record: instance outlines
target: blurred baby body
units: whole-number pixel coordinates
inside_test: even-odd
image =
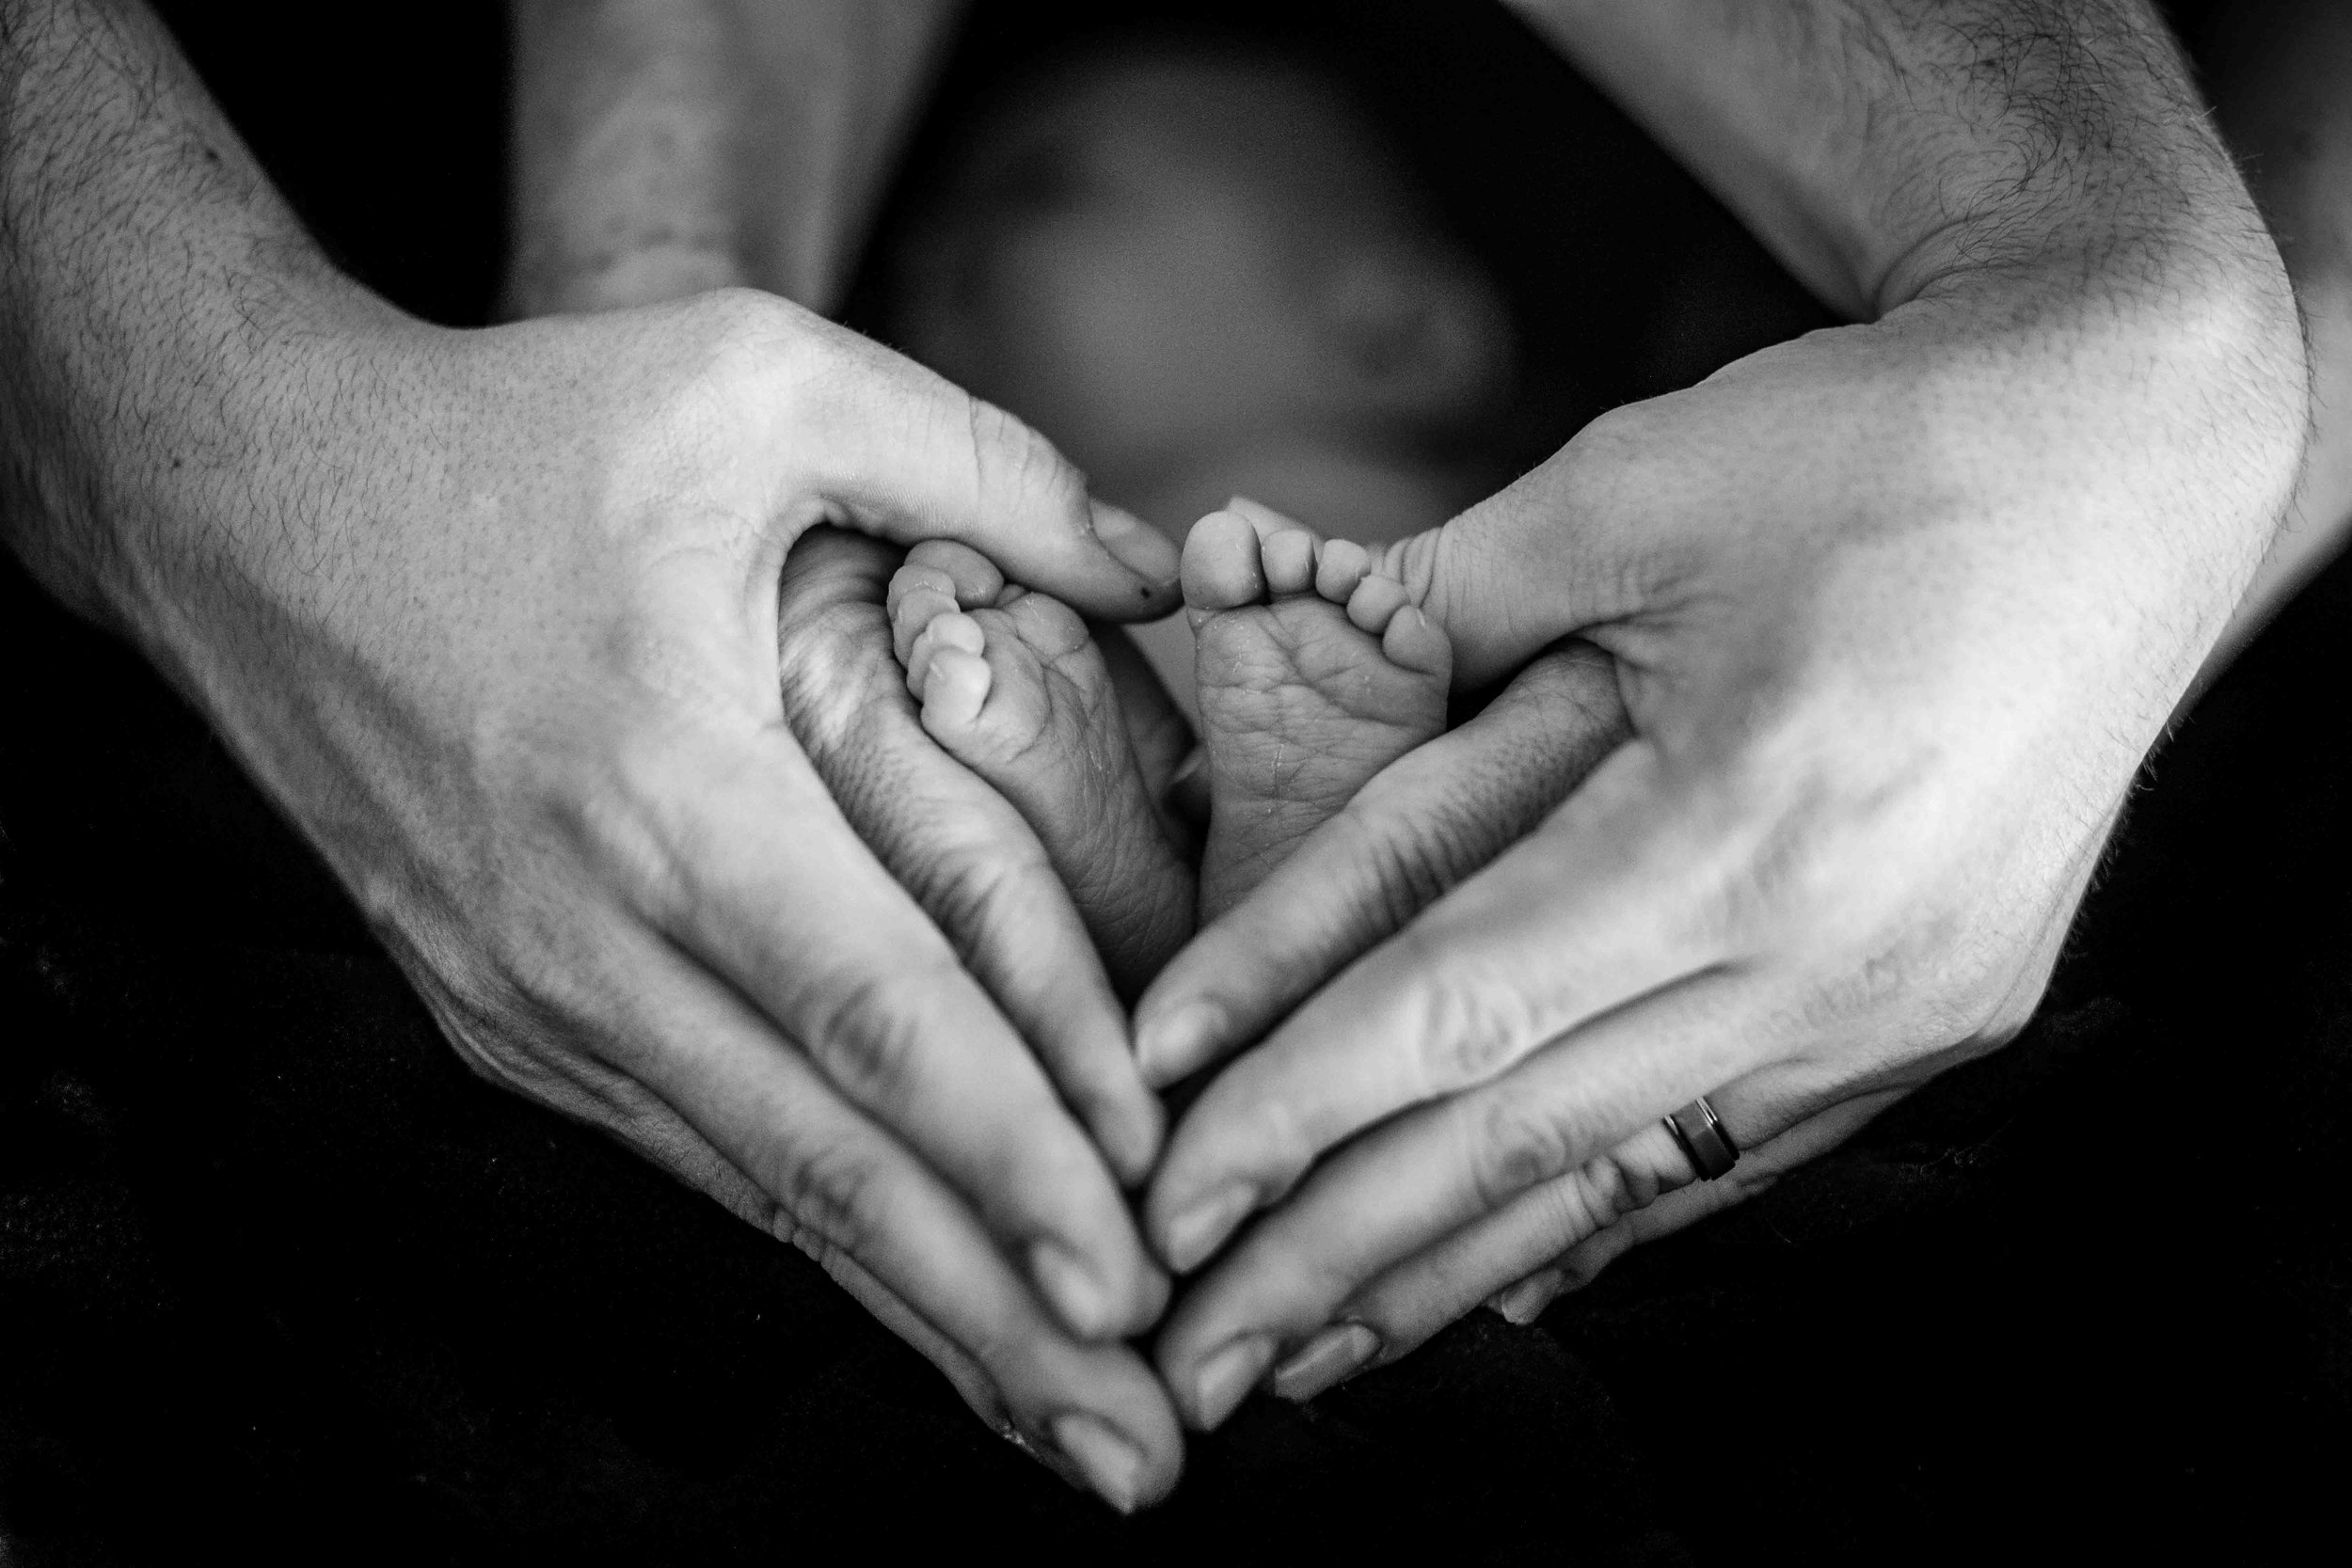
[[[1133,41],[1062,57],[1001,96],[913,207],[888,249],[884,334],[952,379],[1029,420],[1088,473],[1093,489],[1181,539],[1193,519],[1246,494],[1318,530],[1378,544],[1436,525],[1501,480],[1481,439],[1513,391],[1513,336],[1500,289],[1449,235],[1371,124],[1328,78],[1278,55],[1172,40]],[[1181,616],[1138,631],[1137,640],[1184,707],[1198,717],[1190,632]]]

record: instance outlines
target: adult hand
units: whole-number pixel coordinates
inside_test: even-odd
[[[2135,769],[2236,599],[2293,478],[2299,420],[2295,357],[2273,299],[2217,292],[2151,307],[2025,284],[1956,278],[1873,325],[1826,332],[1751,356],[1694,388],[1605,417],[1529,478],[1443,528],[1397,547],[1387,564],[1453,635],[1463,678],[1486,682],[1570,632],[1610,656],[1631,734],[1530,837],[1435,902],[1283,1020],[1298,984],[1351,956],[1300,928],[1335,926],[1302,890],[1309,876],[1352,889],[1358,936],[1375,939],[1412,909],[1380,910],[1412,877],[1336,880],[1337,853],[1316,843],[1175,962],[1138,1007],[1138,1043],[1151,1077],[1168,1082],[1279,1026],[1214,1080],[1179,1126],[1148,1196],[1146,1227],[1173,1268],[1191,1271],[1266,1210],[1176,1307],[1157,1346],[1161,1370],[1189,1420],[1213,1426],[1279,1361],[1278,1386],[1303,1395],[1410,1344],[1454,1314],[1569,1250],[1581,1269],[1645,1229],[1624,1218],[1692,1176],[1660,1118],[1706,1092],[1763,1173],[1840,1138],[1890,1097],[2023,1025]]]
[[[1097,612],[1130,613],[1164,603],[1169,551],[1138,523],[1089,508],[1080,480],[1030,431],[901,360],[780,301],[725,294],[678,308],[527,325],[469,339],[400,333],[396,375],[434,428],[401,433],[441,463],[427,496],[378,497],[367,536],[318,557],[337,594],[314,622],[341,657],[288,657],[224,703],[231,729],[355,889],[451,1036],[482,1070],[611,1130],[755,1221],[807,1248],[989,1409],[1128,1507],[1172,1483],[1179,1452],[1166,1403],[1137,1357],[1115,1342],[1158,1315],[1165,1286],[1140,1249],[1119,1192],[1156,1153],[1157,1114],[1131,1068],[1120,1015],[1058,892],[992,860],[987,818],[941,823],[930,779],[910,771],[902,806],[868,803],[869,823],[914,843],[933,909],[958,911],[961,957],[862,843],[785,721],[783,689],[837,673],[823,646],[779,624],[779,570],[797,537],[822,522],[895,540],[957,536]]]
[[[1045,1456],[1126,1507],[1165,1492],[1181,1458],[1172,1412],[1142,1361],[1115,1341],[1157,1316],[1166,1295],[1119,1191],[1153,1155],[1159,1127],[1099,970],[1012,971],[997,920],[1066,957],[1068,925],[1033,885],[983,867],[985,832],[966,832],[965,879],[930,883],[972,967],[861,842],[785,721],[778,578],[795,539],[822,523],[894,540],[959,537],[1089,612],[1133,617],[1173,602],[1176,553],[1140,523],[1090,506],[1080,480],[1034,433],[877,346],[769,295],[716,293],[678,305],[461,334],[410,322],[326,266],[144,8],[86,0],[0,0],[0,534],[55,593],[138,642],[177,681],[357,896],[453,1040],[481,1070],[612,1132],[761,1226],[805,1247]]]
[[[1133,1069],[1122,1016],[1063,901],[991,836],[1004,830],[881,739],[830,750],[836,781],[866,763],[907,767],[901,798],[867,788],[861,817],[953,928],[962,953],[879,863],[787,724],[782,692],[844,674],[825,637],[779,619],[779,578],[795,540],[826,523],[896,542],[955,536],[1093,612],[1130,615],[1168,602],[1174,551],[1141,524],[1090,505],[1078,476],[1027,428],[866,341],[770,296],[723,293],[678,305],[461,334],[423,328],[360,304],[296,347],[269,389],[289,410],[265,471],[233,476],[255,498],[245,532],[175,528],[151,556],[129,623],[148,638],[358,897],[452,1040],[479,1071],[612,1132],[755,1224],[803,1247],[951,1376],[976,1407],[1125,1508],[1172,1485],[1182,1449],[1168,1404],[1141,1358],[1117,1341],[1157,1317],[1166,1294],[1120,1194],[1156,1154],[1159,1113]]]

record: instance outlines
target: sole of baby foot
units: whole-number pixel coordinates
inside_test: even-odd
[[[927,734],[1009,800],[1028,822],[1092,936],[1116,990],[1131,1001],[1191,933],[1194,873],[1176,851],[1136,764],[1110,672],[1081,617],[1057,600],[1015,587],[946,550],[923,545],[913,551],[889,590],[893,634]]]
[[[1209,821],[1200,874],[1200,918],[1205,923],[1247,895],[1307,834],[1340,811],[1375,773],[1444,729],[1452,666],[1451,641],[1397,580],[1374,574],[1367,551],[1348,541],[1327,541],[1259,515],[1223,510],[1196,524],[1184,546],[1183,582],[1198,644],[1196,665],[1208,768]]]

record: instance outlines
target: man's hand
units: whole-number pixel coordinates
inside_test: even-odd
[[[2031,87],[2055,49],[2060,87],[2122,95],[1968,201],[1947,187],[1903,225],[1886,215],[1917,196],[1894,178],[1778,234],[1801,262],[1836,267],[1882,318],[1765,351],[1685,391],[1605,417],[1524,482],[1393,553],[1388,564],[1453,635],[1462,679],[1491,682],[1571,633],[1611,657],[1631,736],[1530,835],[1281,1019],[1298,981],[1353,955],[1302,936],[1305,874],[1277,879],[1180,958],[1139,1007],[1138,1049],[1163,1083],[1273,1032],[1220,1073],[1180,1124],[1148,1197],[1146,1228],[1179,1272],[1231,1247],[1179,1303],[1158,1344],[1159,1366],[1189,1420],[1214,1426],[1266,1371],[1299,1397],[1406,1347],[1462,1309],[1565,1253],[1581,1269],[1645,1231],[1633,1214],[1693,1176],[1660,1118],[1706,1092],[1749,1155],[1732,1191],[1836,1141],[1894,1095],[2013,1034],[2030,1013],[2133,773],[2229,615],[2291,488],[2302,429],[2301,362],[2282,276],[2224,161],[2164,89],[2133,96],[2152,44],[2128,7],[2086,23],[2026,6],[2058,32],[2022,39],[2010,87]],[[1932,185],[1971,145],[1970,99],[1987,78],[1921,66],[1895,79],[1929,123],[1912,168]],[[1429,879],[1357,876],[1372,938],[1436,890]],[[1890,4],[1872,12],[1873,45],[1947,46],[1956,35]],[[1868,147],[1826,133],[1858,181],[1907,128],[1890,101]],[[1707,7],[1543,8],[1638,31]],[[1774,24],[1723,22],[1767,66],[1809,58]],[[1701,1212],[1722,1189],[1661,1209],[1649,1229]],[[1430,784],[1432,813],[1470,786]],[[2015,150],[1985,139],[1987,171]]]

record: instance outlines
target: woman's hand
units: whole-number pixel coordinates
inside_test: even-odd
[[[1147,1230],[1180,1273],[1232,1246],[1181,1300],[1159,1341],[1160,1367],[1187,1418],[1214,1426],[1267,1370],[1301,1394],[1403,1348],[1457,1311],[1567,1253],[1574,1270],[1839,1138],[1896,1093],[2011,1036],[2029,1015],[2134,770],[2236,600],[2293,480],[2301,416],[2291,310],[2283,297],[2220,289],[2141,304],[2007,280],[1979,296],[1958,282],[1868,325],[1821,333],[1751,357],[1692,389],[1608,416],[1518,485],[1396,552],[1389,564],[1453,635],[1465,679],[1489,681],[1569,633],[1608,654],[1631,735],[1533,832],[1282,1019],[1289,1001],[1420,903],[1413,876],[1343,876],[1345,857],[1318,843],[1173,964],[1138,1008],[1138,1050],[1160,1083],[1272,1033],[1218,1074],[1178,1127],[1148,1196]],[[1660,1118],[1705,1092],[1749,1153],[1738,1183],[1629,1219],[1692,1174]],[[1424,814],[1496,783],[1460,768],[1422,794]],[[1340,912],[1304,889],[1310,877],[1350,891]],[[1360,832],[1357,812],[1324,833]]]

